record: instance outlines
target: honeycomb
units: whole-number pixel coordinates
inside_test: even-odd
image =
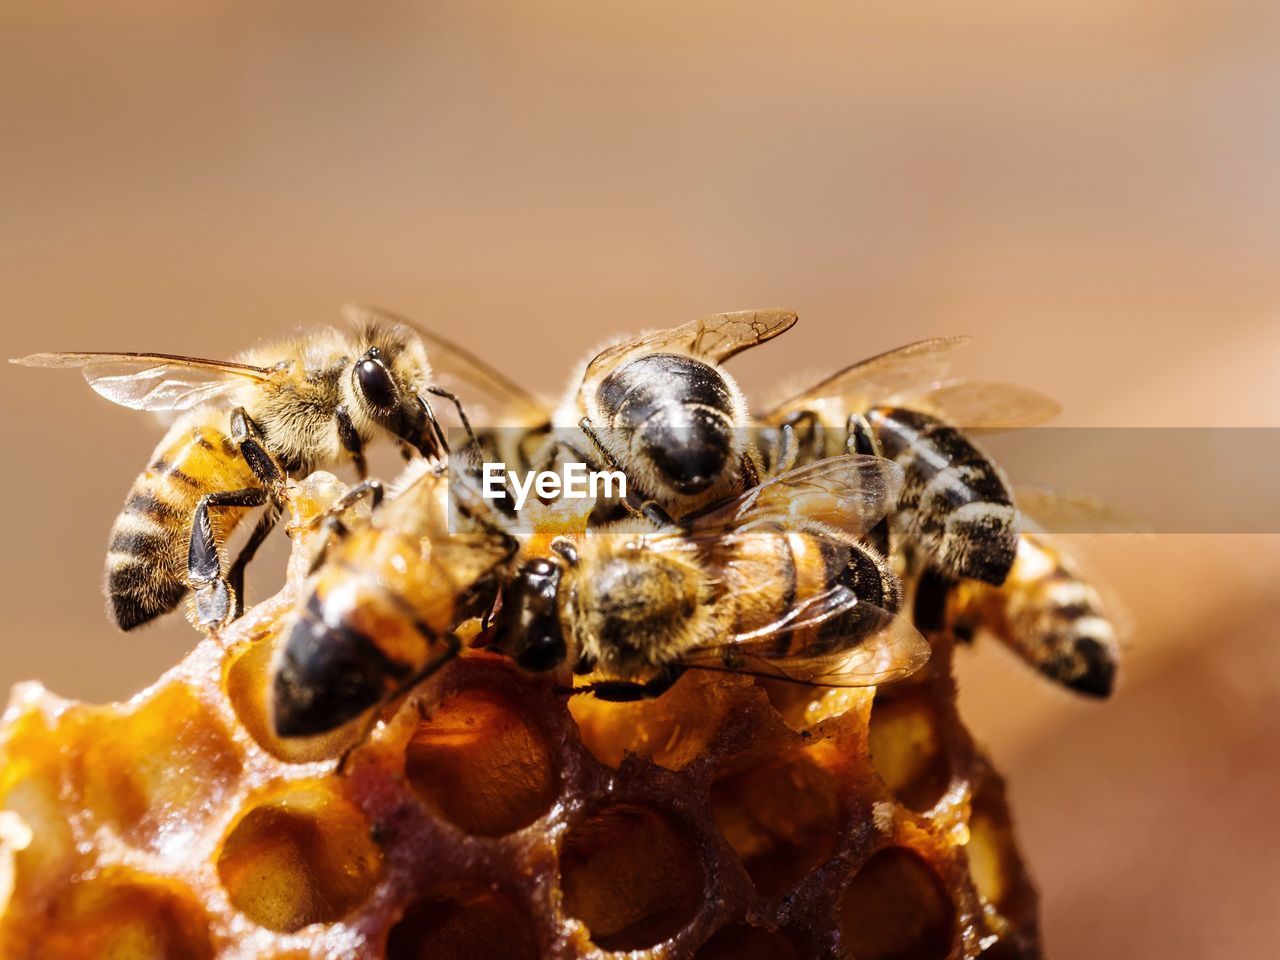
[[[287,584],[125,704],[93,705],[64,701],[33,683],[16,687],[3,723],[0,777],[0,955],[11,960],[430,958],[840,958],[867,960],[1039,956],[1036,894],[1017,851],[1002,781],[957,717],[950,640],[936,635],[931,664],[912,679],[878,689],[819,690],[719,675],[688,676],[657,701],[615,705],[557,694],[553,678],[528,676],[484,649],[473,649],[385,713],[366,739],[358,728],[306,740],[281,741],[271,734],[265,699],[272,657],[316,545],[312,521],[344,487],[324,475],[301,484],[292,499],[294,544]]]

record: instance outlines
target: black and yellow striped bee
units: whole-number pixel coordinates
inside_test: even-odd
[[[530,671],[548,671],[565,664],[596,679],[571,691],[618,702],[660,696],[687,670],[730,672],[822,686],[861,686],[887,682],[910,674],[928,659],[929,645],[908,621],[898,616],[902,585],[884,557],[858,539],[883,518],[898,497],[902,470],[887,459],[844,455],[799,468],[673,526],[657,528],[630,521],[552,542],[553,556],[530,558],[521,563],[503,597],[493,630],[493,646]]]
[[[330,518],[339,516],[354,498],[369,490],[375,506],[369,521],[349,530],[330,519],[333,542],[319,556],[303,592],[304,599],[277,658],[272,677],[272,720],[280,737],[308,736],[333,730],[405,692],[450,661],[461,648],[454,631],[464,620],[486,613],[492,607],[506,567],[516,552],[517,543],[498,528],[486,526],[484,505],[469,498],[461,483],[455,484],[450,498],[448,474],[442,465],[418,461],[410,465],[385,502],[380,503],[380,488],[374,481],[355,487],[329,509]]]
[[[106,590],[111,615],[118,628],[129,631],[176,607],[189,588],[196,589],[196,620],[209,628],[226,621],[243,602],[243,570],[277,519],[282,488],[287,474],[302,474],[349,458],[363,477],[365,444],[385,435],[428,457],[442,457],[448,444],[425,396],[452,396],[434,386],[426,352],[418,332],[400,323],[364,322],[352,331],[328,328],[249,351],[233,362],[153,353],[44,353],[12,361],[30,366],[79,368],[93,389],[114,402],[138,410],[176,412],[180,414],[133,485],[111,532],[106,565]],[[268,507],[225,578],[219,549],[251,508]]]
[[[722,364],[734,355],[782,334],[797,322],[795,313],[783,310],[754,310],[709,315],[669,329],[623,339],[604,348],[580,366],[560,403],[554,408],[471,355],[461,362],[457,348],[447,344],[453,359],[445,373],[479,417],[490,422],[476,432],[489,457],[524,472],[554,468],[556,461],[568,459],[623,472],[628,478],[627,506],[660,521],[679,517],[746,489],[758,480],[748,405],[738,385]],[[393,314],[364,307],[364,315],[394,320]],[[605,507],[601,519],[616,519],[620,512]]]
[[[961,642],[971,642],[979,635],[992,635],[1032,667],[1052,681],[1076,692],[1100,698],[1111,696],[1119,671],[1122,640],[1128,631],[1128,617],[1118,603],[1088,577],[1065,547],[1041,527],[1068,530],[1090,529],[1096,532],[1140,532],[1148,528],[1140,519],[1091,498],[1033,489],[1017,492],[1024,528],[1019,536],[1015,561],[1005,581],[997,586],[971,580],[953,580],[930,568],[909,570],[905,576],[914,586],[914,620],[923,631],[949,630]]]
[[[905,481],[889,527],[906,544],[947,575],[1001,584],[1010,571],[1017,551],[1018,516],[1008,484],[999,468],[962,432],[962,428],[1028,427],[1054,416],[1059,406],[1032,391],[1010,385],[948,380],[950,354],[969,339],[956,337],[927,340],[900,348],[846,368],[757,416],[770,440],[763,444],[767,473],[776,474],[844,451],[886,456],[903,466]]]

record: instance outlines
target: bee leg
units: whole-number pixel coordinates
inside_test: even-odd
[[[456,395],[442,388],[434,386],[427,386],[426,391],[434,395],[448,400],[453,404],[462,426],[468,437],[469,445],[479,454],[482,448],[479,440],[474,431],[461,402]]]
[[[627,493],[623,500],[624,505],[634,514],[642,517],[659,526],[667,526],[674,525],[674,520],[660,504],[650,498],[638,495],[628,475],[627,480]],[[597,434],[589,417],[583,416],[579,422],[579,427],[591,442],[598,455],[610,469],[627,476],[625,472]]]
[[[572,695],[591,694],[597,699],[607,702],[622,703],[656,699],[666,693],[680,678],[687,668],[683,664],[666,667],[658,676],[641,683],[626,681],[600,681],[573,688],[566,688],[566,692]]]
[[[341,519],[341,514],[362,497],[368,496],[373,509],[377,508],[383,500],[384,486],[380,480],[366,480],[351,488],[329,506],[321,522],[326,534],[308,568],[308,574],[314,573],[325,560],[334,540],[343,539],[350,530]]]
[[[228,571],[227,580],[234,598],[234,607],[231,619],[238,619],[244,612],[244,585],[245,569],[280,518],[280,511],[272,503],[259,519],[253,531]]]
[[[932,567],[926,567],[918,578],[914,597],[912,619],[919,629],[925,633],[941,631],[946,628],[946,613],[947,603],[955,583],[954,579]],[[957,635],[962,639],[967,639],[961,634]]]
[[[367,476],[367,463],[364,453],[364,445],[345,405],[339,405],[334,412],[340,441],[353,460],[359,479],[363,481]]]
[[[801,410],[790,414],[779,426],[772,472],[776,475],[793,469],[806,449],[812,454],[817,453],[815,449],[818,436],[817,430],[818,426],[817,416],[813,411]]]
[[[269,495],[261,486],[231,491],[223,491],[207,494],[201,498],[194,513],[188,553],[188,582],[196,591],[197,618],[200,626],[215,627],[230,618],[232,602],[230,585],[221,577],[221,558],[218,544],[213,534],[208,512],[210,508],[244,508],[261,506],[268,501]]]
[[[434,438],[437,454],[435,458],[439,459],[438,453],[449,454],[450,450],[446,436],[429,403],[419,395],[418,400]]]
[[[754,461],[748,453],[744,452],[741,457],[740,466],[744,490],[752,489],[760,484],[760,479],[759,472]]]
[[[212,627],[239,615],[243,605],[243,570],[276,522],[281,504],[285,473],[263,443],[261,431],[241,406],[230,413],[230,433],[247,465],[262,485],[233,491],[222,491],[204,495],[194,514],[188,553],[188,581],[196,591],[197,620],[201,626]],[[251,508],[269,503],[273,506],[259,521],[240,555],[233,564],[227,578],[221,577],[221,558],[218,544],[213,535],[208,513],[210,508]]]
[[[458,656],[462,648],[462,643],[456,635],[449,633],[439,636],[421,624],[415,624],[417,630],[430,640],[443,642],[447,648],[438,657],[429,661],[402,681],[382,702],[379,708],[372,710],[361,735],[340,757],[337,766],[337,771],[341,776],[347,773],[349,760],[356,749],[368,740],[382,713],[382,708],[404,696]]]

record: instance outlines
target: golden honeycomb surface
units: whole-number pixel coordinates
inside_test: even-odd
[[[1036,894],[1017,850],[1002,782],[957,717],[950,640],[935,635],[931,662],[918,676],[876,689],[821,690],[720,675],[690,675],[653,702],[614,704],[557,694],[553,679],[526,675],[498,656],[475,648],[385,713],[366,740],[359,723],[330,736],[282,742],[269,729],[267,698],[272,660],[315,549],[310,523],[343,487],[331,478],[312,477],[292,496],[294,546],[287,586],[218,634],[204,639],[154,685],[123,704],[95,705],[65,701],[32,682],[15,688],[0,733],[0,956],[14,960],[206,958],[279,960],[628,957],[900,960],[1039,957]]]

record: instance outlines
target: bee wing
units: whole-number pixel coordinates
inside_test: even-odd
[[[961,379],[945,382],[924,393],[893,398],[903,406],[929,414],[957,427],[973,430],[997,430],[1033,427],[1051,420],[1061,412],[1060,404],[1034,390],[1012,384]]]
[[[368,305],[348,304],[342,307],[343,318],[356,325],[372,322],[400,324],[413,330],[425,345],[433,374],[447,388],[460,387],[464,400],[473,390],[487,407],[484,412],[496,418],[516,421],[522,425],[540,424],[548,420],[551,411],[545,403],[473,354],[450,340],[390,311]]]
[[[271,375],[272,369],[241,363],[155,353],[67,352],[63,353],[38,353],[9,361],[24,366],[79,369],[92,389],[113,402],[132,409],[148,411],[183,411],[213,400],[247,383],[264,381]]]
[[[859,599],[847,587],[835,586],[786,612],[779,620],[750,632],[734,636],[725,643],[698,648],[683,655],[680,662],[691,669],[744,674],[818,686],[867,686],[901,679],[917,671],[929,660],[930,645],[913,625],[903,618]],[[857,610],[856,630],[835,638],[812,631],[807,637],[800,632]]]
[[[685,520],[687,532],[697,535],[715,536],[731,531],[743,531],[749,524],[774,523],[786,525],[802,520],[824,522],[850,536],[858,537],[870,530],[895,507],[903,482],[903,469],[892,460],[851,453],[814,462],[769,479],[741,495]]]
[[[607,347],[588,364],[583,379],[585,383],[607,375],[623,358],[638,352],[651,353],[683,353],[711,363],[722,362],[744,350],[774,338],[792,327],[799,319],[793,311],[765,309],[722,313],[696,319],[678,327],[654,332]]]
[[[944,381],[950,371],[952,354],[971,341],[967,335],[923,340],[886,352],[843,369],[808,389],[775,406],[765,414],[765,418],[777,418],[827,402],[838,402],[845,407],[860,409],[875,401],[907,393],[915,393]]]

